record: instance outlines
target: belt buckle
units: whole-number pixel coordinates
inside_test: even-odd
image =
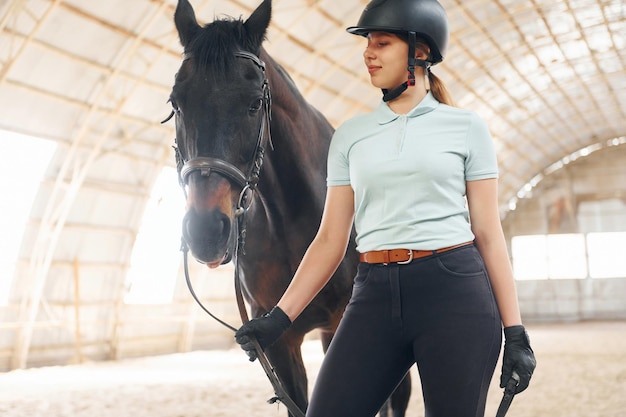
[[[408,251],[409,257],[409,259],[405,261],[401,261],[395,262],[400,265],[408,264],[412,262],[414,256],[413,254],[413,250],[409,249]]]

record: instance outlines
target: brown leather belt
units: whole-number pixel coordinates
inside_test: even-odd
[[[402,249],[380,250],[372,251],[361,253],[359,258],[361,262],[372,264],[388,264],[392,263],[403,264],[407,264],[416,259],[422,258],[445,252],[464,246],[475,243],[471,241],[459,244],[435,250],[416,250]]]

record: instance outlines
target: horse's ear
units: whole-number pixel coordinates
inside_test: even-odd
[[[248,36],[250,36],[253,43],[259,47],[265,38],[266,31],[269,25],[271,18],[271,8],[272,10],[271,0],[264,0],[244,23]]]
[[[183,47],[187,47],[190,42],[201,28],[197,21],[193,8],[188,0],[179,0],[174,15],[175,25],[179,34],[180,41]]]

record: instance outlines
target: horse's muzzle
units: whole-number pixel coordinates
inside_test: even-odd
[[[198,213],[192,207],[186,214],[183,219],[182,226],[182,235],[190,250],[195,259],[202,263],[211,265],[217,263],[222,263],[229,257],[231,242],[231,232],[232,230],[230,218],[218,210],[213,210],[206,212]]]

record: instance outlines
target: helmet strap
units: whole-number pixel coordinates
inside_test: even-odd
[[[415,67],[418,66],[423,67],[427,73],[431,65],[431,63],[427,61],[415,58],[416,43],[417,41],[416,32],[410,31],[408,33],[408,68],[407,66],[408,75],[407,81],[392,90],[382,89],[383,95],[383,101],[386,102],[393,100],[398,97],[410,86],[415,86]]]
[[[417,61],[415,57],[416,41],[416,33],[412,31],[408,31],[408,78],[407,82],[408,86],[415,86],[415,66]]]
[[[397,87],[392,90],[382,89],[383,95],[383,101],[386,102],[393,100],[400,96],[408,87],[408,83],[404,81],[404,83]]]

